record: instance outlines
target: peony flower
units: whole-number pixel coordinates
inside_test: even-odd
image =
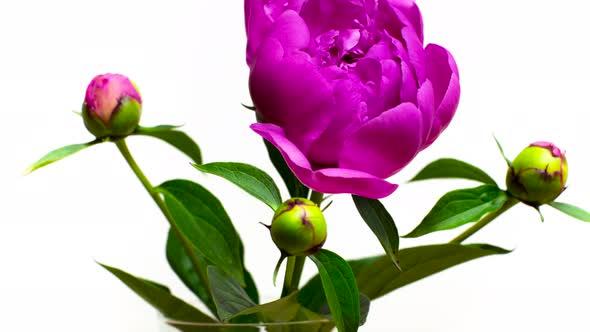
[[[136,128],[139,122],[141,114],[141,104],[142,100],[139,92],[136,86],[125,76],[118,74],[104,74],[94,77],[88,86],[86,92],[82,112],[85,125],[90,132],[97,137],[118,136],[125,136],[131,134]]]
[[[431,144],[448,125],[456,110],[460,94],[458,70],[450,52],[435,44],[423,45],[422,17],[413,0],[246,0],[247,62],[250,67],[249,88],[260,123],[252,124],[252,129],[279,149],[290,168],[302,183],[317,191],[325,193],[350,193],[371,198],[382,198],[392,193],[398,186],[385,180],[402,169],[422,150]]]
[[[523,150],[512,162],[507,172],[506,181],[508,192],[513,196],[525,203],[535,207],[540,205],[549,203],[556,199],[565,189],[568,173],[568,167],[564,152],[551,143],[542,141],[533,143]]]

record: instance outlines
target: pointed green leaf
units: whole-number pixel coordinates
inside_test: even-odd
[[[153,127],[140,127],[132,134],[137,135],[150,136],[161,140],[171,145],[189,157],[194,163],[199,164],[203,163],[199,146],[194,142],[192,138],[185,133],[175,129],[179,126],[164,125]]]
[[[288,189],[289,193],[291,197],[296,197],[307,198],[309,194],[309,188],[302,184],[289,168],[279,150],[275,147],[269,142],[265,140],[263,140],[268,153],[270,159],[275,168],[283,180]]]
[[[244,288],[249,297],[257,304],[258,304],[260,300],[257,287],[255,281],[252,276],[250,272],[246,268],[245,263],[244,252],[244,248],[241,239],[239,239],[240,243],[239,247],[240,255],[244,269],[245,286]]]
[[[389,257],[385,256],[368,258],[371,262],[367,264],[356,264],[359,269],[355,271],[356,278],[360,292],[364,294],[373,300],[399,288],[454,266],[477,258],[499,254],[507,254],[507,250],[489,245],[481,244],[462,245],[456,244],[439,244],[402,249],[399,253],[400,263],[402,268],[401,272],[390,263]]]
[[[324,249],[322,249],[310,257],[317,266],[330,311],[339,332],[357,331],[360,324],[360,313],[359,290],[355,280],[353,271],[346,261],[334,253]]]
[[[245,280],[246,285],[245,288],[244,288],[250,299],[256,304],[258,304],[260,300],[259,297],[258,290],[252,275],[251,274],[248,270],[244,270]]]
[[[486,173],[482,170],[468,163],[456,159],[446,158],[445,158],[434,161],[425,167],[413,178],[409,181],[416,181],[429,179],[446,178],[455,178],[472,180],[492,185],[496,185],[496,182]]]
[[[208,284],[208,280],[203,281],[199,278],[199,274],[195,272],[192,261],[186,253],[184,248],[181,243],[171,230],[169,230],[166,246],[166,254],[167,260],[171,268],[181,280],[209,309],[212,313],[216,313],[216,308],[209,290],[206,285]],[[198,267],[201,271],[201,275],[206,276],[206,269],[208,264],[205,259],[199,256],[195,249],[195,255],[198,259]]]
[[[212,295],[217,308],[218,315],[222,321],[227,322],[238,313],[256,305],[249,297],[243,288],[235,281],[230,277],[222,273],[220,270],[213,266],[209,266],[207,269]]]
[[[393,219],[380,201],[353,195],[352,196],[355,206],[363,219],[378,239],[387,254],[395,265],[399,268],[397,253],[399,250],[399,236],[397,228]]]
[[[567,203],[555,202],[556,201],[549,203],[549,205],[558,210],[566,214],[582,221],[589,222],[590,222],[590,213],[580,208],[570,204]]]
[[[294,293],[275,301],[255,306],[245,310],[235,315],[232,320],[241,316],[257,315],[260,321],[266,323],[292,323],[292,325],[274,326],[268,326],[266,331],[273,332],[311,332],[330,331],[325,327],[331,323],[329,320],[322,316],[309,310],[297,302],[297,292]]]
[[[166,206],[169,211],[175,225],[180,231],[191,243],[199,254],[212,264],[237,280],[240,284],[245,285],[244,272],[240,248],[241,244],[239,237],[229,217],[218,199],[203,187],[190,181],[184,180],[171,180],[160,185],[157,190],[163,194]]]
[[[119,269],[98,263],[128,286],[132,290],[159,311],[167,318],[177,320],[193,322],[199,322],[214,323],[215,321],[211,318],[182,300],[172,295],[166,287],[149,280],[136,277]]]
[[[273,211],[277,209],[282,202],[279,190],[274,181],[269,175],[260,169],[254,166],[242,163],[224,162],[215,162],[202,165],[194,165],[194,167],[201,171],[219,176],[235,184],[273,209]]]
[[[428,214],[416,228],[404,237],[418,237],[436,231],[452,229],[463,225],[467,223],[477,221],[485,214],[499,210],[508,198],[505,192],[495,186],[489,185],[484,185],[478,187],[466,189],[462,189],[449,192],[439,199],[439,200]]]
[[[25,170],[24,175],[29,174],[34,171],[44,166],[45,166],[69,156],[84,149],[100,142],[99,140],[95,140],[87,143],[78,144],[74,144],[62,147],[54,150],[48,153],[40,159],[31,165]]]

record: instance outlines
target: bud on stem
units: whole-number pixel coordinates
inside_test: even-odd
[[[312,254],[321,248],[326,239],[327,233],[326,223],[323,214],[318,206],[312,201],[302,198],[291,198],[283,203],[275,212],[270,229],[272,240],[282,252],[289,256],[304,256]]]
[[[96,76],[90,83],[87,88],[85,98],[82,109],[82,114],[86,128],[94,135],[98,138],[113,136],[118,137],[123,137],[132,133],[138,126],[141,114],[141,96],[135,84],[126,77],[119,74],[105,74]]]
[[[567,179],[568,171],[568,167],[565,155],[561,150],[551,143],[545,142],[537,142],[530,145],[521,152],[512,162],[507,172],[506,181],[508,192],[514,197],[527,204],[535,207],[552,202],[564,191]]]

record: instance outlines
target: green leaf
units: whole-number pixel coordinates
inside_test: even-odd
[[[275,301],[255,306],[245,310],[233,316],[233,319],[242,316],[257,315],[260,321],[266,323],[300,323],[296,324],[279,326],[268,326],[266,331],[273,332],[309,332],[330,331],[325,326],[331,322],[324,317],[306,308],[297,302],[297,291],[287,296]]]
[[[352,269],[347,262],[336,254],[327,250],[322,249],[310,257],[316,265],[318,269],[322,284],[331,313],[339,332],[357,331],[360,324],[360,312],[359,293]]]
[[[268,153],[270,159],[275,168],[283,180],[288,190],[291,197],[296,197],[307,198],[309,194],[309,188],[302,184],[293,173],[288,166],[285,161],[279,150],[275,147],[269,142],[265,140],[263,140]]]
[[[259,298],[257,287],[253,278],[251,274],[248,270],[244,269],[245,282],[246,284],[245,288],[244,288],[250,299],[256,304],[258,304],[260,299]]]
[[[456,159],[446,158],[445,158],[434,161],[425,167],[413,178],[409,181],[416,181],[429,179],[446,178],[456,178],[472,180],[492,185],[496,185],[496,182],[486,173],[482,170],[468,163]]]
[[[235,184],[253,196],[266,204],[275,211],[282,203],[280,192],[272,178],[266,173],[260,169],[248,164],[227,162],[216,162],[202,165],[194,165],[194,167],[201,171],[219,176]]]
[[[481,244],[462,245],[458,244],[440,244],[401,249],[399,255],[402,270],[401,272],[393,266],[387,256],[374,257],[368,258],[369,263],[350,264],[359,268],[355,273],[359,291],[373,300],[389,293],[394,290],[454,266],[477,258],[499,254],[507,254],[507,250],[489,245]]]
[[[163,194],[165,203],[175,225],[179,230],[191,243],[200,255],[227,274],[236,279],[240,284],[245,285],[244,272],[240,247],[241,243],[238,235],[229,217],[218,199],[203,187],[190,181],[184,180],[171,180],[160,185],[157,190]]]
[[[399,236],[397,228],[393,219],[380,201],[353,195],[352,196],[355,206],[363,219],[378,239],[387,254],[395,265],[399,268],[397,253],[399,250]]]
[[[150,136],[161,140],[171,145],[189,157],[195,164],[202,164],[202,159],[200,149],[198,145],[194,142],[192,138],[182,131],[175,130],[179,126],[164,125],[153,127],[138,127],[133,134],[136,135]]]
[[[326,299],[320,276],[319,274],[311,278],[297,293],[297,301],[303,306],[311,311],[325,315],[329,315],[330,311]],[[354,272],[359,271],[365,267],[370,265],[385,256],[374,256],[376,257],[367,258],[360,260],[353,260],[348,262],[353,271]],[[359,297],[360,305],[360,325],[364,325],[370,309],[370,299],[361,292]]]
[[[40,168],[62,159],[82,150],[86,148],[101,142],[100,140],[96,140],[86,143],[69,145],[56,149],[48,153],[40,159],[31,165],[25,170],[24,174],[27,175]]]
[[[257,304],[259,303],[259,296],[257,287],[255,281],[250,273],[245,267],[245,256],[243,244],[240,238],[240,243],[239,247],[240,255],[242,262],[244,266],[245,288],[245,290],[249,297]]]
[[[360,306],[360,326],[364,325],[366,322],[370,308],[370,299],[365,295],[361,293],[360,294],[359,298]]]
[[[213,266],[209,266],[207,269],[212,295],[217,308],[218,315],[222,321],[227,322],[238,313],[256,305],[241,286],[229,276],[223,274],[220,270]]]
[[[570,204],[567,203],[555,202],[556,201],[549,203],[549,205],[558,210],[566,214],[582,221],[589,222],[590,222],[590,213],[580,208]]]
[[[436,231],[452,229],[463,225],[467,223],[477,221],[485,214],[499,210],[508,198],[505,192],[495,186],[489,185],[484,185],[478,187],[466,189],[462,189],[449,192],[439,199],[439,200],[428,214],[416,228],[404,237],[418,237]]]
[[[181,280],[209,309],[212,313],[216,313],[216,308],[208,288],[207,289],[208,280],[201,280],[198,273],[196,273],[192,262],[178,238],[171,229],[168,234],[166,246],[166,254],[167,260],[171,268]],[[198,259],[198,267],[201,271],[201,275],[206,276],[206,269],[208,264],[195,250],[195,255]]]
[[[215,321],[211,318],[182,300],[172,295],[166,287],[151,281],[133,276],[119,269],[98,263],[115,276],[132,290],[164,315],[168,319],[180,320],[184,321],[213,323]]]

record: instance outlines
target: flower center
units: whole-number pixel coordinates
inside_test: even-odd
[[[308,50],[313,62],[320,67],[336,66],[344,70],[354,67],[357,61],[365,56],[368,50],[381,39],[379,31],[371,31],[364,28],[359,29],[351,29],[338,31],[336,30],[330,30],[316,37],[312,42]]]

